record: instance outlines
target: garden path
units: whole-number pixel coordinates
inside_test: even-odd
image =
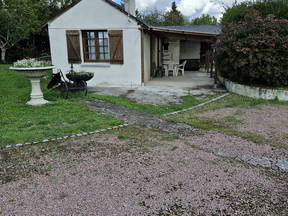
[[[92,101],[86,101],[86,105],[92,110],[98,112],[109,114],[115,117],[128,123],[129,124],[141,126],[149,128],[158,129],[166,132],[173,133],[177,133],[181,132],[183,133],[198,130],[186,124],[182,123],[176,123],[164,120],[157,116],[142,112],[137,111],[118,105],[103,101],[99,100],[94,100]]]

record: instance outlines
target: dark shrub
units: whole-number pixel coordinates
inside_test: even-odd
[[[288,0],[264,0],[260,1],[251,1],[243,2],[239,4],[234,4],[231,8],[227,8],[222,18],[221,23],[223,26],[232,22],[237,22],[243,20],[244,16],[245,13],[250,9],[254,9],[258,11],[259,11],[261,17],[266,17],[270,14],[272,14],[277,18],[281,18],[288,19]]]
[[[216,46],[216,62],[218,70],[222,76],[233,81],[245,84],[271,86],[277,87],[288,86],[288,20],[275,18],[273,15],[269,15],[265,18],[261,17],[259,12],[253,9],[250,9],[245,13],[242,21],[227,24],[222,27],[222,32]]]

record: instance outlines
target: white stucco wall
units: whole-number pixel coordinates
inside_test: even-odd
[[[200,59],[200,54],[201,44],[200,42],[190,41],[181,41],[180,46],[180,59]]]
[[[138,25],[135,20],[130,18],[102,0],[82,0],[82,1],[47,25],[49,29],[50,45],[53,64],[64,72],[68,71],[70,67],[68,63],[68,59],[66,37],[66,30],[123,30],[124,65],[117,65],[98,63],[83,63],[83,50],[81,46],[82,60],[82,64],[73,65],[77,71],[78,70],[90,72],[94,72],[94,78],[88,82],[88,86],[105,85],[141,85],[141,33]],[[82,38],[80,38],[81,44],[82,47]]]
[[[161,48],[162,52],[165,57],[165,61],[162,63],[166,64],[170,64],[179,63],[180,59],[180,42],[179,40],[169,39],[165,39],[164,43],[169,43],[169,45],[168,50],[164,50],[164,48],[162,45]]]
[[[265,88],[249,86],[236,83],[222,77],[219,77],[220,82],[224,84],[229,92],[230,92],[244,96],[257,99],[272,100],[278,99],[280,101],[288,101],[288,91],[286,90],[281,90],[269,88]]]

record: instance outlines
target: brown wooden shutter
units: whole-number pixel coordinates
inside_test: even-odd
[[[81,59],[80,44],[80,35],[79,31],[75,30],[68,30],[70,31],[66,31],[67,44],[68,56],[68,61],[70,64],[81,63]]]
[[[109,37],[110,55],[110,60],[111,64],[122,64],[124,63],[123,48],[123,31],[121,30],[110,30],[109,33]]]

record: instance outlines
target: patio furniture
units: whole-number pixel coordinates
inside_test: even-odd
[[[180,71],[181,73],[181,75],[184,76],[185,74],[185,67],[187,62],[186,59],[183,63],[178,66],[177,75],[178,75]]]
[[[183,64],[184,61],[187,61],[185,68],[185,71],[199,71],[200,69],[200,60],[198,59],[181,59],[180,62],[180,64]]]
[[[177,69],[179,64],[175,63],[171,63],[169,64],[163,64],[163,66],[165,70],[165,76],[166,76],[168,77],[170,72],[172,72],[172,76],[178,76],[178,69]]]
[[[173,68],[173,77],[177,77],[178,75],[178,73],[179,63],[174,63],[173,66],[174,70]]]

